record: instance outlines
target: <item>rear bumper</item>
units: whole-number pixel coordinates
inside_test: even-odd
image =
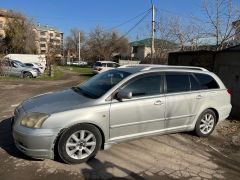
[[[12,132],[14,140],[14,142],[17,148],[22,152],[28,156],[39,159],[53,159],[54,157],[54,144],[56,137],[57,139],[58,131],[54,131],[50,129],[31,129],[18,125],[13,128],[13,132]]]
[[[230,104],[225,106],[224,106],[220,108],[218,112],[219,112],[219,121],[222,121],[226,119],[226,117],[227,119],[230,114],[232,107],[232,105]]]

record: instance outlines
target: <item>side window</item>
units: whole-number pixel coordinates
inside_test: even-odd
[[[190,87],[189,76],[188,74],[176,73],[166,73],[167,90],[168,93],[174,93],[181,92],[190,91]]]
[[[107,67],[107,64],[106,63],[102,63],[101,67]]]
[[[160,94],[161,76],[162,75],[153,75],[149,76],[143,77],[134,81],[129,83],[124,89],[125,89],[132,92],[132,96],[135,97],[149,96],[154,95]]]
[[[196,73],[194,74],[199,81],[201,86],[201,89],[218,89],[219,87],[219,86],[215,80],[210,76],[206,74],[202,74]]]
[[[192,75],[188,76],[190,77],[191,89],[192,91],[196,90],[200,90],[201,88],[201,86],[198,80]]]
[[[113,67],[113,63],[107,63],[107,67]]]
[[[119,64],[115,63],[114,62],[113,67],[115,67],[116,68],[120,66]]]

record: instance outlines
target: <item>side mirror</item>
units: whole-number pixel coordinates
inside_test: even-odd
[[[126,99],[131,99],[132,97],[132,92],[127,91],[123,89],[121,90],[117,93],[117,97],[119,100]]]

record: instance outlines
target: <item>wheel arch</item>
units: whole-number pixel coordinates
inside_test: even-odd
[[[65,131],[77,125],[86,124],[92,125],[93,126],[97,128],[101,134],[102,143],[101,145],[101,149],[104,149],[105,137],[105,135],[102,129],[97,125],[93,123],[82,122],[80,123],[74,124],[72,125],[61,129],[57,135],[53,143],[52,149],[54,153],[54,157],[55,156],[58,154],[57,150],[58,152],[57,147],[58,143],[61,136]]]
[[[213,111],[215,113],[217,122],[215,123],[218,123],[219,119],[219,115],[218,111],[214,108],[211,107],[205,110],[209,110],[208,109]]]

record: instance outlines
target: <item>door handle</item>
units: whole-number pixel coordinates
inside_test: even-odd
[[[160,100],[158,100],[154,102],[154,105],[162,105],[164,103]]]
[[[199,95],[195,98],[198,99],[203,99],[205,97],[201,95]]]

